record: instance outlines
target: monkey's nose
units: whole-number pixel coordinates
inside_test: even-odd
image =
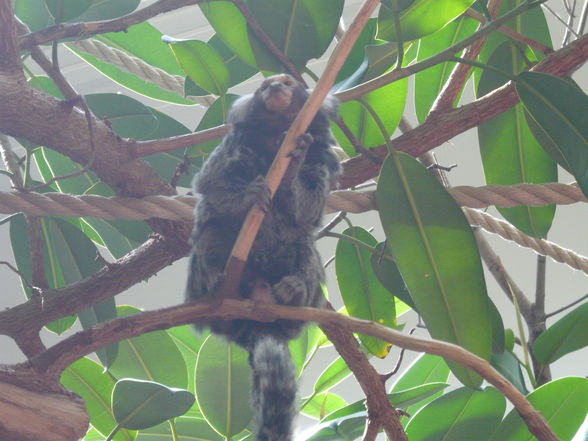
[[[276,81],[275,81],[271,83],[269,87],[270,91],[274,92],[279,90],[284,86],[282,82]]]

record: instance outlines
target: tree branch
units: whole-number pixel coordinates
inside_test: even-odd
[[[349,332],[356,332],[375,337],[407,349],[441,356],[458,363],[476,372],[503,393],[511,402],[528,425],[530,431],[541,441],[554,441],[559,440],[546,423],[543,417],[515,387],[486,361],[458,346],[444,342],[413,337],[375,323],[346,316],[331,311],[307,308],[265,304],[239,300],[227,299],[213,305],[196,302],[119,318],[103,323],[91,329],[79,332],[64,340],[28,362],[17,367],[17,369],[30,368],[49,378],[57,378],[68,365],[83,356],[112,343],[153,331],[204,320],[221,320],[241,318],[265,322],[281,319],[312,321],[331,327],[342,328]]]
[[[151,5],[121,17],[115,19],[98,21],[75,23],[67,23],[54,26],[32,33],[21,36],[19,40],[21,50],[29,49],[33,46],[38,45],[52,41],[67,38],[76,38],[78,39],[104,33],[123,31],[127,29],[131,26],[145,21],[159,14],[184,7],[198,4],[206,0],[159,0]]]
[[[16,26],[10,0],[0,0],[0,70],[13,69],[18,69],[20,66],[20,53],[16,35]]]
[[[7,335],[16,338],[21,334],[32,329],[39,330],[46,324],[59,318],[76,313],[88,307],[95,305],[124,291],[130,287],[146,279],[188,253],[188,245],[178,246],[177,242],[155,237],[149,240],[139,247],[93,275],[80,281],[64,287],[43,292],[39,295],[34,295],[25,303],[0,311],[0,334]]]
[[[519,101],[513,85],[509,83],[470,103],[448,112],[432,115],[424,123],[412,130],[399,136],[393,140],[393,145],[399,150],[410,154],[415,157],[442,144],[455,136],[484,122],[512,107]],[[531,69],[533,71],[542,72],[557,76],[564,76],[569,74],[588,59],[588,35],[584,35],[566,47],[552,53]],[[355,157],[343,162],[344,173],[339,180],[340,188],[347,188],[361,183],[376,176],[379,172],[379,168],[373,162],[361,157]],[[387,147],[383,145],[370,150],[382,158],[387,155]]]

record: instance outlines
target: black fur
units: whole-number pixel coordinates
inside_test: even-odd
[[[198,299],[219,289],[225,265],[248,210],[256,203],[268,210],[253,245],[240,286],[240,297],[286,305],[320,307],[324,301],[320,285],[324,280],[324,272],[315,246],[314,231],[320,225],[328,192],[341,168],[330,146],[334,143],[327,120],[336,113],[336,101],[330,97],[314,119],[295,153],[285,178],[271,201],[264,179],[285,132],[289,127],[308,96],[308,92],[287,75],[269,77],[255,94],[240,98],[233,106],[229,115],[232,130],[210,156],[193,182],[194,190],[200,197],[195,213],[195,223],[192,239],[193,245],[186,296],[188,301]],[[296,384],[287,344],[288,340],[298,335],[305,323],[292,320],[279,320],[268,324],[246,320],[208,322],[213,332],[219,333],[249,350],[253,373],[252,401],[258,416],[258,441],[290,441],[292,434],[292,426],[295,413]]]

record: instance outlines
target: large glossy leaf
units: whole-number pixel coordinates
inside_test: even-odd
[[[125,32],[103,34],[95,37],[99,41],[143,60],[148,63],[163,70],[172,75],[183,75],[183,71],[178,64],[169,47],[161,41],[162,34],[149,23],[141,23],[131,27]],[[155,84],[140,78],[110,63],[103,61],[76,48],[71,45],[66,46],[82,59],[119,84],[140,94],[159,100],[180,104],[196,104],[185,99],[177,94],[161,88]]]
[[[317,394],[328,390],[348,377],[351,373],[351,372],[344,359],[338,356],[334,361],[329,364],[321,374],[314,384],[314,393]]]
[[[522,372],[521,365],[519,361],[514,354],[509,349],[500,354],[492,354],[491,361],[491,365],[506,378],[522,393],[526,395],[528,392]]]
[[[411,441],[436,441],[444,439],[453,440],[485,440],[500,422],[505,411],[506,401],[503,395],[494,388],[489,387],[482,391],[475,391],[470,389],[462,388],[447,393],[428,404],[412,417],[406,428],[406,434]]]
[[[406,390],[410,390],[424,384],[443,384],[447,382],[450,372],[448,367],[443,358],[441,357],[425,353],[420,355],[417,359],[413,361],[395,382],[391,390],[392,393]],[[416,403],[409,406],[406,410],[409,415],[414,415],[422,407],[442,394],[440,389],[429,396],[425,397]]]
[[[452,71],[456,63],[452,62],[445,62],[433,66],[425,70],[416,73],[415,78],[415,111],[419,122],[422,123],[426,118],[431,107]],[[419,40],[417,60],[421,61],[445,49],[473,33],[477,26],[477,22],[468,17],[464,16],[452,22],[442,29]]]
[[[175,419],[174,423],[178,439],[180,441],[198,440],[203,441],[222,441],[225,439],[212,429],[204,419],[188,417],[183,416]],[[136,441],[174,441],[169,423],[168,422],[140,431],[137,437]]]
[[[301,410],[302,413],[307,416],[316,419],[321,419],[325,416],[343,407],[347,404],[343,398],[336,394],[329,392],[314,395],[305,405]]]
[[[449,194],[423,166],[410,156],[394,151],[385,161],[382,167],[376,196],[381,220],[388,242],[404,280],[419,311],[426,323],[429,332],[435,338],[457,344],[487,360],[490,356],[492,334],[489,307],[482,267],[474,236],[463,213]],[[451,370],[465,385],[475,388],[481,384],[481,377],[456,363],[450,363]]]
[[[371,266],[371,252],[340,238],[337,244],[335,264],[338,284],[346,309],[351,316],[369,320],[390,327],[394,327],[396,323],[395,304],[394,298],[378,280]],[[390,344],[370,336],[360,335],[359,336],[362,342],[372,354],[382,358],[388,354]],[[374,247],[377,243],[376,239],[369,233],[361,227],[354,227],[344,230],[344,234],[370,246]]]
[[[378,279],[386,289],[396,297],[408,305],[413,309],[416,309],[413,301],[395,262],[392,259],[391,253],[388,247],[385,247],[385,243],[379,243],[376,248],[376,253],[371,254],[371,264],[375,274]],[[401,313],[397,310],[397,316]]]
[[[211,335],[201,347],[196,366],[196,388],[198,404],[205,419],[218,433],[226,437],[230,438],[243,430],[249,423],[253,414],[249,404],[249,393],[251,383],[247,352],[239,347],[220,338]]]
[[[526,397],[536,410],[542,414],[546,421],[561,441],[570,441],[588,414],[588,379],[575,377],[565,377],[546,384],[540,387]],[[518,413],[513,409],[507,415],[490,439],[490,441],[535,441],[536,439],[530,432]]]
[[[108,374],[104,372],[102,366],[87,358],[83,358],[78,360],[65,369],[60,379],[61,383],[68,389],[74,392],[84,400],[85,407],[90,417],[90,422],[102,435],[102,440],[113,430],[116,424],[110,405],[111,399],[111,395],[115,382]],[[135,434],[131,431],[124,429],[118,432],[113,439],[116,441],[133,441]]]
[[[408,7],[400,11],[400,24],[403,40],[408,41],[416,39],[432,33],[443,27],[467,10],[475,0],[414,0]],[[387,5],[382,3],[378,17],[378,31],[377,38],[390,41],[396,41],[396,32],[394,24],[394,14],[389,1]]]
[[[158,382],[173,387],[185,389],[187,385],[187,378],[186,365],[181,353],[172,339],[165,331],[156,331],[119,342],[119,351],[117,359],[108,370],[117,379],[128,378],[126,377]],[[118,306],[118,316],[125,316],[141,312],[136,308],[130,306]]]
[[[542,128],[556,144],[565,159],[584,194],[588,196],[588,126],[586,119],[588,112],[588,96],[572,84],[560,78],[537,72],[523,72],[517,76],[515,83],[517,92],[524,106],[531,116]]]
[[[396,407],[404,409],[413,404],[421,401],[429,397],[434,396],[449,386],[447,383],[427,383],[410,388],[410,389],[398,391],[388,394],[389,401]],[[359,400],[332,413],[327,415],[322,421],[329,421],[361,412],[363,411],[367,415],[365,403],[365,400]]]
[[[165,42],[169,44],[180,65],[188,76],[199,86],[208,92],[219,96],[225,94],[229,86],[230,75],[228,70],[222,57],[213,47],[202,41],[196,40],[177,40],[166,37]]]
[[[125,15],[135,10],[139,4],[141,0],[92,0],[90,8],[83,14],[79,17],[77,21],[83,21],[106,20],[111,19]]]
[[[166,331],[172,339],[180,351],[185,360],[188,377],[188,383],[187,390],[194,392],[195,367],[198,353],[200,348],[208,334],[208,332],[203,335],[196,335],[196,333],[192,326],[187,325],[170,328]]]
[[[69,21],[79,16],[88,10],[91,4],[91,0],[43,0],[54,20],[55,24],[57,24]]]
[[[528,125],[523,106],[519,104],[478,126],[478,134],[486,181],[487,185],[511,185],[521,183],[541,183],[557,181],[557,166],[536,140]],[[501,214],[520,230],[531,236],[543,238],[547,235],[555,214],[555,204],[542,207],[531,207],[523,206],[508,208],[498,208]],[[524,48],[507,40],[497,48],[488,61],[489,64],[509,74],[515,75],[527,67],[525,58],[533,58],[533,54],[529,51],[524,55]],[[506,83],[508,79],[493,71],[487,70],[482,75],[478,85],[478,96],[482,96]]]
[[[523,35],[524,35],[549,47],[552,47],[551,39],[548,25],[542,7],[535,7],[516,17],[503,25],[508,27]],[[486,63],[491,55],[499,45],[506,41],[509,41],[509,37],[500,32],[492,32],[488,36],[486,41],[480,52],[477,61]],[[527,0],[502,0],[499,16],[503,15]],[[474,68],[474,74],[475,84],[477,84],[483,71],[478,68]],[[540,59],[545,55],[538,51],[534,51],[535,58]]]
[[[183,415],[192,405],[195,399],[194,395],[187,390],[167,387],[162,384],[150,381],[138,380],[129,378],[120,380],[115,384],[112,394],[112,407],[114,416],[118,424],[124,428],[136,430],[152,427],[164,421]]]
[[[149,139],[150,134],[157,128],[157,120],[149,108],[138,101],[125,95],[112,93],[106,93],[104,94],[90,94],[85,97],[88,105],[98,118],[108,118],[115,133],[121,137],[134,137],[138,134],[137,139]]]
[[[407,81],[404,79],[387,85],[366,94],[362,98],[380,118],[386,129],[386,136],[390,136],[396,128],[402,116],[407,92]],[[386,140],[369,112],[363,105],[356,101],[349,101],[342,104],[339,112],[347,126],[361,145],[368,148],[383,144]],[[351,143],[337,126],[333,126],[333,130],[342,148],[351,156],[357,155]]]
[[[533,344],[533,354],[540,363],[545,365],[553,362],[567,354],[582,348],[588,345],[588,303],[585,303],[567,314],[551,326],[539,336]]]
[[[89,329],[103,322],[116,318],[116,307],[114,297],[107,300],[90,308],[86,308],[78,313],[78,317],[83,329]],[[118,343],[114,343],[104,348],[99,349],[95,352],[100,361],[105,368],[110,367],[116,358],[118,353]]]
[[[226,45],[216,33],[207,43],[218,52],[223,59],[225,65],[229,72],[229,86],[231,87],[240,83],[251,77],[259,71],[246,63],[233,52]],[[208,92],[198,86],[187,76],[185,84],[184,91],[185,96],[200,96],[208,94]]]
[[[79,230],[66,221],[57,218],[43,217],[40,221],[40,232],[43,245],[43,255],[45,266],[45,273],[49,288],[56,288],[79,281],[83,278],[92,275],[103,266],[96,260],[97,250],[93,243]],[[10,231],[12,247],[16,263],[23,276],[30,281],[32,274],[31,258],[29,246],[26,222],[22,216],[17,216],[12,219]],[[75,320],[75,316],[68,316],[47,325],[48,329],[56,333],[61,333],[70,327]],[[30,297],[30,288],[23,286],[26,295]],[[112,301],[105,308],[112,308]]]
[[[297,68],[302,69],[309,59],[320,57],[328,46],[334,35],[342,10],[343,0],[326,0],[319,2],[312,0],[296,0],[276,1],[248,0],[247,6],[259,25],[281,51]],[[285,69],[271,54],[248,27],[245,19],[235,6],[227,2],[210,2],[199,5],[207,18],[218,34],[232,51],[248,63],[261,69],[280,73]]]

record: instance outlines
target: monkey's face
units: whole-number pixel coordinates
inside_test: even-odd
[[[278,114],[292,120],[301,108],[308,96],[307,91],[297,82],[290,76],[285,74],[268,77],[261,85],[256,94],[263,104],[267,112],[274,114]]]

